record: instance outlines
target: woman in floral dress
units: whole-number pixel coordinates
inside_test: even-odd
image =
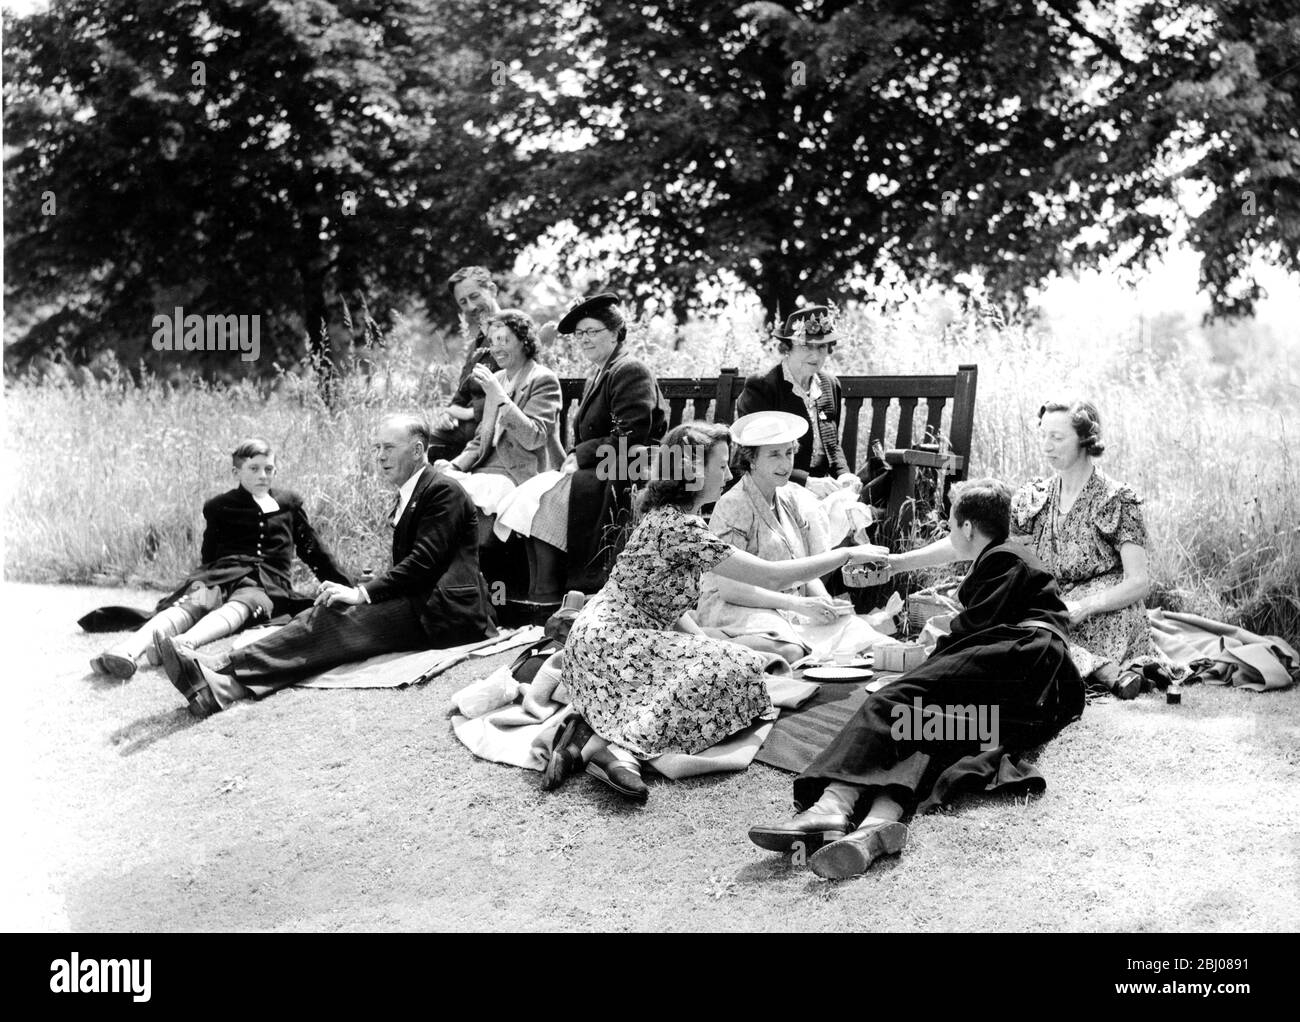
[[[1018,490],[1012,502],[1012,536],[1028,543],[1043,564],[1056,577],[1070,614],[1070,652],[1081,675],[1095,688],[1106,688],[1122,699],[1133,698],[1143,689],[1143,666],[1153,662],[1165,665],[1152,641],[1144,601],[1149,592],[1147,537],[1140,498],[1130,487],[1107,476],[1095,464],[1104,451],[1099,412],[1091,402],[1046,403],[1038,415],[1041,449],[1054,474],[1032,480]],[[955,560],[946,538],[924,549],[890,557],[893,571],[905,571]]]
[[[1013,533],[1025,537],[1047,569],[1055,575],[1070,613],[1071,653],[1082,675],[1115,690],[1121,672],[1143,658],[1159,659],[1152,640],[1144,600],[1149,591],[1145,528],[1141,500],[1130,487],[1107,476],[1095,465],[1103,450],[1097,409],[1087,401],[1070,404],[1048,403],[1040,409],[1039,426],[1045,456],[1055,472],[1050,478],[1035,478],[1016,492],[1012,507]],[[1136,694],[1141,682],[1137,671],[1129,671],[1118,694],[1123,698]]]
[[[695,422],[670,430],[658,451],[658,466],[640,504],[642,516],[605,585],[575,619],[564,650],[562,677],[577,714],[559,731],[543,785],[553,789],[578,765],[589,761],[588,772],[624,795],[643,802],[648,793],[640,777],[639,762],[670,752],[698,753],[762,718],[774,715],[765,682],[765,669],[774,658],[746,647],[706,636],[690,614],[698,599],[700,575],[707,572],[776,590],[818,577],[844,565],[884,559],[884,548],[860,545],[784,562],[770,562],[738,550],[711,533],[698,512],[703,505],[716,501],[729,476],[729,432],[725,426]]]

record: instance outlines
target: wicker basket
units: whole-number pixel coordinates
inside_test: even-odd
[[[907,602],[907,618],[910,631],[915,634],[922,630],[932,616],[953,613],[953,601],[943,597],[929,589],[909,595]]]

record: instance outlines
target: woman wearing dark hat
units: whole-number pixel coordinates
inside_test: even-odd
[[[558,334],[571,335],[593,368],[579,404],[569,451],[558,480],[549,473],[519,487],[509,509],[500,516],[500,523],[529,536],[530,601],[558,602],[566,588],[592,593],[600,589],[608,574],[612,539],[629,505],[631,472],[629,464],[642,448],[661,439],[666,428],[658,385],[650,368],[622,350],[627,332],[625,314],[617,294],[603,293],[576,303],[558,323]],[[531,512],[531,520],[515,519],[515,512]]]
[[[789,486],[799,439],[807,433],[808,423],[800,417],[786,412],[766,411],[743,416],[730,425],[735,448],[733,464],[744,471],[739,484],[726,492],[717,502],[708,524],[713,533],[741,551],[771,561],[788,561],[824,552],[830,545],[801,510],[796,487]],[[841,613],[851,612],[851,605],[837,605],[819,579],[802,582],[781,591],[764,589],[710,573],[702,579],[698,615],[701,627],[721,630],[728,638],[764,652],[773,652],[792,662],[811,650],[807,627],[831,625]]]
[[[775,335],[782,359],[764,375],[749,377],[736,404],[737,417],[763,411],[782,411],[802,417],[810,427],[800,440],[791,479],[823,498],[843,486],[859,491],[864,483],[845,459],[839,437],[842,398],[838,378],[822,368],[840,338],[834,308],[820,305],[799,309],[786,318],[784,331]],[[883,464],[869,466],[869,479],[887,471]]]

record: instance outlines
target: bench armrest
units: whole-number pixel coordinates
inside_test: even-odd
[[[907,465],[916,467],[942,470],[947,474],[958,474],[965,468],[965,459],[961,456],[950,453],[945,454],[931,451],[912,449],[892,449],[884,452],[884,461],[891,466]]]

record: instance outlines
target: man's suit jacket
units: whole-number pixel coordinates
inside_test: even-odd
[[[374,604],[403,598],[411,602],[433,647],[457,645],[496,634],[486,583],[479,571],[476,509],[463,487],[425,466],[395,527],[392,546],[394,566],[382,576],[364,586]]]
[[[559,378],[550,370],[535,361],[521,374],[508,394],[512,405],[487,406],[475,436],[453,463],[469,473],[489,458],[494,448],[513,482],[517,484],[543,472],[558,469],[563,461],[564,452],[560,442],[559,426],[562,398]],[[502,370],[495,374],[502,387],[506,385],[506,372]]]
[[[783,363],[779,362],[768,372],[760,376],[750,376],[736,402],[735,417],[762,411],[781,411],[797,415],[809,422],[809,429],[800,439],[790,480],[805,486],[810,473],[814,431],[818,425],[810,420],[807,409],[802,399],[797,396],[783,371]],[[826,463],[817,474],[837,477],[851,471],[838,440],[842,403],[840,386],[836,376],[827,372],[819,372],[823,392],[829,382],[831,413],[827,417],[834,430],[836,440],[833,449],[825,443]]]

